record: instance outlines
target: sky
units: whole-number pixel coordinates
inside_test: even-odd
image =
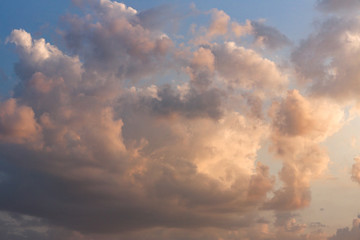
[[[0,239],[9,240],[169,240],[360,240],[360,117],[360,15],[360,2],[356,0],[318,0],[286,1],[274,0],[214,1],[72,0],[56,1],[34,0],[0,1]]]

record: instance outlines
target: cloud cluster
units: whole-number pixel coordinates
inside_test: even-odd
[[[12,97],[0,103],[0,191],[0,210],[17,214],[19,226],[33,221],[48,229],[42,232],[32,229],[27,232],[28,238],[45,239],[55,235],[68,239],[124,239],[178,239],[251,239],[256,240],[309,239],[326,239],[321,231],[309,233],[307,225],[297,221],[291,211],[305,207],[311,202],[310,183],[326,170],[329,158],[321,143],[341,128],[344,122],[344,112],[340,105],[315,95],[309,96],[297,90],[288,90],[289,77],[282,68],[256,50],[259,44],[272,51],[290,44],[290,40],[276,29],[260,21],[248,21],[243,25],[232,21],[225,12],[215,9],[211,10],[212,18],[206,33],[179,44],[161,29],[161,12],[168,8],[141,12],[116,1],[104,0],[83,2],[88,13],[83,16],[69,15],[63,17],[63,29],[60,33],[65,43],[63,51],[42,39],[35,39],[23,29],[13,30],[6,42],[15,45],[19,58],[15,70],[19,80]],[[340,57],[355,57],[357,23],[347,24],[341,21],[303,42],[293,54],[293,59],[298,75],[311,82],[311,90],[317,93],[331,92],[335,97],[348,96],[351,90],[355,96],[355,81],[348,80],[349,88],[336,88],[336,76],[347,79],[348,74],[357,74],[356,64],[349,66],[341,63]],[[271,144],[270,151],[283,164],[278,176],[271,175],[271,169],[258,158],[258,152],[265,144]],[[328,45],[321,45],[330,33],[348,33],[330,41]],[[6,212],[1,218],[15,232],[20,231],[8,222],[15,222]],[[275,219],[267,220],[260,216],[265,211],[275,211]],[[251,39],[247,47],[239,43],[239,38],[247,34]],[[308,58],[312,53],[322,64],[311,62]],[[15,234],[1,229],[7,237]],[[352,41],[344,47],[340,41]],[[27,239],[20,234],[13,239]],[[338,70],[331,75],[330,66]],[[329,51],[341,45],[341,49]]]
[[[163,34],[154,32],[142,25],[135,10],[117,2],[101,1],[92,5],[94,20],[71,16],[64,19],[72,24],[62,34],[68,47],[74,55],[69,56],[43,39],[34,39],[25,30],[14,30],[7,40],[15,45],[20,59],[16,66],[16,71],[21,81],[16,87],[14,98],[2,103],[0,110],[2,163],[9,167],[3,171],[7,177],[0,186],[4,194],[0,201],[1,209],[43,218],[54,224],[85,232],[120,232],[125,230],[155,227],[207,227],[213,226],[226,228],[239,227],[249,224],[251,213],[265,201],[267,192],[271,190],[274,182],[267,167],[259,163],[255,164],[256,156],[266,132],[267,124],[260,119],[253,119],[227,106],[228,87],[218,85],[223,81],[233,81],[220,61],[232,55],[245,65],[235,76],[240,88],[263,90],[257,71],[270,71],[269,81],[284,86],[285,78],[271,61],[262,58],[252,51],[230,45],[200,48],[185,58],[184,74],[189,76],[186,85],[159,84],[148,84],[144,82],[150,76],[158,76],[153,66],[164,63],[171,40]],[[127,82],[132,83],[129,88],[123,85]]]
[[[360,73],[358,67],[359,61],[358,57],[359,51],[359,47],[360,25],[359,18],[331,17],[320,23],[317,30],[306,39],[302,41],[292,55],[292,59],[299,77],[299,81],[305,83],[309,84],[312,92],[317,95],[330,97],[339,101],[348,102],[354,100],[358,101],[358,77]]]
[[[214,47],[215,63],[219,74],[229,86],[242,89],[247,89],[254,91],[261,89],[264,91],[268,91],[271,86],[271,93],[278,93],[282,90],[284,90],[287,83],[286,75],[280,71],[274,62],[264,58],[252,50],[237,46],[234,42],[228,42],[223,45]]]
[[[165,69],[167,52],[171,51],[174,42],[162,32],[150,28],[144,18],[149,14],[138,14],[136,10],[122,3],[107,1],[90,1],[92,6],[93,14],[84,18],[74,15],[66,16],[63,20],[67,28],[62,34],[68,49],[82,57],[83,63],[87,68],[87,72],[95,72],[99,74],[103,77],[115,77],[120,80],[129,80],[136,81],[147,76],[151,76],[158,71]]]
[[[344,119],[343,112],[339,106],[320,99],[307,99],[300,94],[297,90],[288,91],[286,98],[279,102],[274,102],[270,110],[270,115],[273,120],[272,144],[271,149],[279,158],[283,159],[284,163],[283,167],[280,173],[280,177],[284,184],[282,188],[275,192],[274,198],[270,201],[269,206],[278,209],[297,209],[309,205],[310,201],[310,181],[315,178],[319,177],[327,167],[329,159],[325,149],[318,144],[335,132],[342,126]]]
[[[275,27],[267,25],[265,19],[253,20],[246,20],[244,24],[238,22],[231,19],[223,10],[213,9],[207,13],[211,13],[211,24],[207,27],[198,27],[197,29],[195,24],[192,30],[196,36],[191,42],[201,46],[202,44],[211,45],[218,39],[226,40],[233,39],[237,39],[247,37],[251,37],[251,42],[254,46],[269,50],[276,50],[291,45],[291,40],[277,29]]]

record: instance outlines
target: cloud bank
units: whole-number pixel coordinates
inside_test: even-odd
[[[160,13],[167,11],[167,7],[141,12],[114,0],[84,1],[86,15],[68,15],[63,17],[63,29],[59,32],[65,44],[62,50],[42,38],[37,39],[23,29],[14,29],[6,41],[15,46],[19,59],[14,68],[19,80],[12,97],[0,102],[0,190],[0,208],[3,212],[0,218],[8,228],[0,230],[5,238],[22,239],[80,239],[228,239],[327,239],[322,231],[311,232],[309,226],[298,221],[291,212],[309,206],[311,199],[310,184],[326,171],[329,160],[326,148],[320,144],[340,129],[346,120],[343,105],[328,99],[356,98],[356,62],[352,65],[344,64],[340,59],[356,59],[358,22],[338,21],[330,26],[328,19],[320,31],[302,42],[293,52],[292,57],[298,81],[307,83],[310,94],[289,87],[289,72],[272,59],[266,58],[262,51],[272,52],[290,46],[290,40],[275,28],[267,25],[262,21],[248,21],[244,24],[236,23],[222,10],[212,9],[209,25],[180,43],[164,31],[159,24]],[[267,143],[271,146],[269,152],[283,165],[275,176],[257,154]],[[355,224],[352,230],[340,230],[330,239],[336,239],[341,235],[358,236]],[[353,179],[359,181],[356,163],[353,168]],[[268,220],[261,214],[274,212],[274,217]],[[244,36],[250,37],[248,44],[241,44]],[[341,88],[337,79],[347,79]],[[327,38],[335,34],[338,38]]]

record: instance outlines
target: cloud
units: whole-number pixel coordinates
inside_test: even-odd
[[[25,240],[40,240],[44,239],[79,240],[85,239],[96,240],[106,239],[107,240],[126,239],[137,240],[145,239],[189,239],[194,240],[198,239],[211,240],[225,239],[226,240],[236,240],[241,238],[256,240],[284,240],[288,239],[297,240],[325,240],[326,238],[320,233],[304,233],[297,235],[300,231],[301,233],[305,225],[296,222],[295,218],[291,218],[284,223],[286,226],[280,227],[274,232],[270,224],[265,222],[258,222],[253,226],[246,228],[227,230],[216,228],[204,228],[199,231],[199,229],[158,228],[146,229],[134,231],[129,231],[116,234],[85,234],[75,231],[70,231],[63,228],[56,227],[49,225],[39,219],[23,215],[2,212],[0,215],[0,221],[4,227],[0,233],[4,239]]]
[[[339,229],[335,232],[337,233],[328,239],[330,240],[339,240],[337,239],[346,240],[352,240],[359,239],[360,235],[360,219],[358,218],[353,220],[352,228],[350,230],[348,227]]]
[[[194,90],[189,91],[184,97],[186,98],[182,100],[180,95],[167,86],[162,87],[164,88],[158,90],[158,98],[144,99],[144,104],[148,105],[152,109],[153,113],[157,113],[161,115],[170,115],[178,113],[186,116],[192,118],[190,117],[208,116],[215,119],[219,119],[223,113],[221,112],[223,111],[221,107],[222,101],[222,93],[217,89],[210,89],[201,93],[199,93]]]
[[[315,178],[319,177],[327,167],[329,160],[325,149],[318,144],[334,133],[339,130],[344,122],[344,114],[339,105],[329,103],[321,99],[306,99],[296,90],[288,91],[287,96],[279,103],[274,102],[269,114],[273,120],[272,144],[271,149],[277,157],[281,158],[285,162],[279,175],[284,184],[282,188],[276,191],[272,200],[268,203],[266,207],[290,210],[301,208],[309,205],[311,200],[310,189],[310,181]]]
[[[34,118],[34,112],[30,107],[26,106],[18,105],[15,99],[12,98],[0,104],[0,141],[7,143],[7,142],[14,143],[30,143],[38,141],[41,141],[41,128]]]
[[[167,7],[140,12],[114,0],[76,2],[87,13],[82,16],[63,16],[63,28],[60,33],[65,43],[62,50],[43,39],[35,39],[23,29],[13,30],[7,41],[15,45],[19,60],[14,67],[20,81],[14,89],[14,95],[0,103],[0,191],[0,209],[7,213],[1,219],[11,230],[0,229],[8,238],[21,229],[28,230],[25,222],[37,222],[44,230],[32,229],[13,238],[48,239],[55,235],[64,239],[144,239],[145,235],[152,239],[238,239],[242,237],[255,240],[306,239],[325,239],[321,232],[307,233],[307,227],[290,212],[308,206],[311,200],[310,183],[326,170],[329,159],[326,149],[320,144],[342,127],[344,120],[344,113],[340,105],[314,95],[303,94],[298,90],[287,90],[290,78],[273,60],[237,41],[240,36],[249,34],[267,48],[275,50],[288,43],[288,39],[277,30],[258,21],[249,21],[244,25],[233,24],[226,13],[220,10],[213,10],[208,35],[204,35],[207,44],[193,44],[197,38],[179,44],[165,33],[160,20],[170,11]],[[272,154],[283,162],[278,177],[272,175],[272,169],[262,162],[257,152],[269,143]],[[313,78],[318,72],[306,72],[307,62],[295,52],[293,56],[299,75]],[[262,214],[267,211],[275,211],[275,219],[264,220]],[[18,221],[7,215],[17,213]],[[298,48],[308,49],[306,41]],[[227,42],[217,41],[229,37]]]
[[[79,80],[82,73],[81,64],[78,57],[72,57],[65,55],[56,47],[46,42],[43,38],[36,40],[32,39],[31,35],[22,29],[15,29],[7,39],[8,42],[13,43],[18,47],[16,49],[19,55],[20,62],[15,65],[16,74],[22,79],[22,84],[17,87],[16,91],[21,91],[21,89],[32,77],[34,73],[39,72],[50,77],[61,77],[70,84],[70,83],[75,85]]]
[[[254,40],[253,41],[255,44],[264,48],[273,50],[281,48],[291,44],[291,41],[283,34],[277,29],[271,26],[265,25],[265,20],[261,20],[255,21],[246,20],[246,23],[242,25],[236,22],[232,22],[231,27],[234,34],[238,37],[242,37],[248,35],[253,36]]]
[[[192,228],[209,227],[234,228],[251,224],[252,212],[266,199],[266,193],[272,189],[274,179],[270,176],[266,166],[260,165],[255,169],[256,153],[266,130],[266,124],[248,119],[239,113],[221,107],[217,88],[197,89],[190,80],[190,91],[182,95],[166,86],[121,88],[122,78],[104,78],[93,72],[93,66],[80,61],[80,57],[70,57],[43,40],[34,40],[25,30],[14,30],[8,40],[16,45],[20,58],[17,68],[21,81],[16,88],[16,98],[2,104],[4,123],[15,137],[11,139],[4,133],[4,143],[0,146],[6,179],[0,185],[4,197],[0,198],[0,205],[3,210],[25,214],[45,219],[52,224],[83,232],[112,233],[145,228],[162,227]],[[212,71],[212,61],[203,61],[203,55],[210,52],[200,48],[189,63],[190,68],[201,68],[205,66],[206,71]],[[35,149],[27,147],[23,142],[41,131],[44,144]],[[15,132],[19,126],[27,131]]]
[[[273,49],[281,48],[281,47],[289,45],[291,43],[289,39],[283,34],[280,31],[273,27],[265,25],[266,24],[262,21],[252,21],[251,24],[253,31],[252,30],[255,39],[255,43],[261,45],[265,46],[266,48]]]
[[[287,83],[287,77],[278,68],[274,62],[262,57],[254,51],[237,45],[233,42],[224,43],[226,44],[214,46],[215,66],[220,75],[230,87],[255,90],[259,89],[265,92],[270,85],[273,92],[277,93],[279,91],[283,90]]]
[[[164,29],[166,27],[177,27],[177,23],[180,18],[182,18],[181,14],[173,9],[173,6],[169,5],[162,5],[157,7],[142,11],[138,13],[137,14],[139,20],[141,25],[145,28],[147,29],[151,29],[153,31],[160,31]],[[166,26],[169,25],[171,26]]]
[[[302,41],[295,51],[291,54],[300,82],[308,84],[312,93],[317,95],[330,97],[339,101],[346,102],[353,100],[358,100],[358,89],[357,79],[359,75],[358,61],[360,28],[359,18],[342,18],[332,17],[321,22],[315,32],[306,39]]]
[[[38,218],[33,217],[14,213],[0,212],[0,221],[1,225],[0,230],[0,237],[5,240],[43,240],[47,239],[62,240],[79,240],[84,239],[80,233],[59,228],[52,226]]]
[[[191,64],[187,69],[191,78],[191,83],[196,89],[203,90],[207,89],[211,84],[213,81],[214,75],[215,61],[215,57],[211,50],[211,49],[200,47],[197,51],[193,53],[193,57],[191,61]]]
[[[216,9],[213,9],[212,12],[212,20],[208,31],[209,31],[208,35],[210,36],[219,35],[225,35],[228,31],[228,26],[230,19],[230,18],[224,11]]]
[[[320,10],[326,12],[339,12],[349,13],[349,11],[355,11],[360,8],[360,4],[359,1],[355,0],[345,0],[341,1],[331,0],[319,0],[317,1],[317,5],[316,7]]]
[[[202,14],[208,15],[211,12],[211,17],[210,26],[206,27],[194,25],[193,23],[191,31],[195,36],[195,38],[190,40],[191,43],[195,45],[212,45],[216,42],[229,41],[229,39],[238,40],[241,38],[245,42],[251,42],[255,48],[260,47],[267,50],[277,50],[287,46],[291,45],[290,39],[276,28],[272,26],[267,25],[265,19],[255,20],[246,20],[244,24],[239,23],[231,19],[224,11],[217,9],[213,9]]]
[[[104,77],[109,73],[108,77],[114,76],[118,79],[136,81],[144,77],[149,76],[161,70],[165,70],[167,54],[173,46],[172,40],[163,33],[159,31],[152,31],[152,24],[148,21],[144,22],[145,17],[155,20],[156,16],[149,16],[150,13],[139,13],[134,9],[118,2],[107,0],[103,1],[94,1],[93,15],[89,16],[92,20],[75,16],[67,16],[62,19],[68,28],[62,34],[68,47],[74,54],[78,54],[84,57],[84,64],[89,67],[88,71],[97,71]],[[93,20],[97,24],[92,24]]]
[[[355,158],[354,161],[356,162],[352,165],[351,176],[352,180],[356,182],[360,183],[360,160],[359,158]]]
[[[284,90],[288,82],[287,75],[285,75],[273,61],[263,57],[253,50],[239,46],[234,42],[226,42],[222,44],[214,44],[213,46],[201,47],[195,52],[193,54],[190,67],[187,67],[187,70],[190,75],[192,81],[190,83],[197,89],[208,89],[210,85],[214,86],[215,78],[217,74],[229,88],[238,89],[245,91],[264,92],[271,86],[273,94],[273,96]]]
[[[253,29],[252,22],[250,20],[246,20],[245,24],[240,24],[237,22],[232,22],[231,24],[231,28],[234,34],[238,37],[240,37],[248,35],[252,33],[253,33]]]

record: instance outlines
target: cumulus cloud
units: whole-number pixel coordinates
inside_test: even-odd
[[[302,41],[292,55],[292,59],[301,82],[309,84],[312,92],[317,95],[326,96],[343,101],[350,101],[354,99],[358,100],[358,86],[357,81],[359,74],[358,61],[359,46],[360,26],[358,18],[343,18],[331,17],[320,23],[316,31],[306,39]]]
[[[258,21],[249,21],[244,25],[233,23],[227,13],[214,9],[204,45],[191,44],[197,39],[179,44],[163,31],[159,12],[168,12],[167,7],[140,12],[122,3],[108,0],[92,0],[79,3],[88,13],[83,16],[69,15],[63,17],[63,28],[60,32],[65,44],[62,50],[41,38],[35,39],[23,29],[13,30],[6,41],[15,45],[19,60],[14,67],[20,81],[14,89],[14,95],[0,103],[0,191],[0,209],[6,212],[0,219],[15,232],[20,231],[14,225],[26,225],[28,215],[31,222],[36,222],[48,230],[42,232],[32,229],[15,237],[21,240],[24,233],[29,238],[44,239],[57,235],[67,239],[142,239],[145,235],[152,239],[238,239],[243,237],[256,240],[274,239],[324,239],[322,233],[306,233],[307,226],[299,221],[290,212],[308,205],[310,201],[310,183],[326,170],[329,159],[325,148],[319,145],[343,125],[344,113],[340,106],[321,98],[302,94],[297,90],[287,91],[289,78],[276,62],[230,38],[250,34],[268,49],[275,50],[289,43],[288,39],[277,30]],[[269,141],[273,155],[283,161],[278,177],[272,175],[271,168],[258,159],[258,151]],[[306,73],[306,61],[294,52],[294,62],[298,64],[298,73],[313,78],[313,72]],[[275,210],[275,219],[262,220],[261,213]],[[6,237],[13,236],[13,232],[2,230]],[[12,220],[11,213],[17,213],[19,220]],[[225,43],[216,38],[229,38]],[[307,48],[306,41],[301,47]]]
[[[271,26],[265,25],[265,20],[261,20],[255,21],[246,20],[246,24],[240,24],[236,22],[232,22],[231,27],[234,34],[238,37],[240,37],[248,35],[253,36],[255,45],[269,49],[274,50],[285,46],[290,45],[291,41],[283,34],[277,29]]]
[[[290,44],[291,43],[289,39],[283,34],[280,31],[273,27],[265,25],[266,24],[262,21],[253,21],[252,20],[251,25],[253,29],[253,34],[255,39],[255,43],[266,47],[270,49],[276,49]]]
[[[208,59],[212,54],[208,49],[199,48],[189,62],[189,90],[182,95],[175,87],[165,85],[144,87],[136,86],[129,88],[122,87],[123,80],[121,76],[107,78],[99,74],[103,69],[99,70],[86,60],[91,57],[85,54],[79,57],[69,56],[44,40],[35,40],[25,30],[14,30],[8,40],[16,45],[20,58],[17,69],[21,81],[16,88],[16,98],[2,104],[4,128],[11,133],[3,132],[3,138],[6,143],[0,146],[2,153],[2,161],[9,167],[4,170],[7,178],[0,186],[3,192],[7,192],[0,201],[3,210],[22,213],[46,219],[51,223],[84,232],[107,233],[154,227],[215,227],[228,228],[245,226],[251,222],[251,213],[266,199],[266,193],[272,189],[274,180],[266,166],[253,164],[267,127],[261,120],[254,121],[221,105],[221,89],[215,86],[202,89],[197,83],[196,71],[215,71],[214,60]],[[23,142],[42,130],[43,145],[36,149],[28,148]],[[131,16],[136,12],[121,5],[115,5],[109,14],[116,8]],[[110,11],[106,1],[101,11]],[[105,66],[104,74],[108,77],[109,70]],[[16,101],[25,104],[17,106]],[[132,57],[143,58],[136,54]],[[33,167],[28,168],[29,161]],[[26,190],[20,187],[26,185]]]
[[[139,80],[139,79],[165,69],[166,57],[173,44],[170,38],[160,31],[153,31],[148,27],[149,22],[144,20],[145,17],[151,18],[148,13],[139,14],[135,9],[125,6],[125,4],[107,0],[105,1],[93,1],[93,10],[94,14],[89,19],[76,16],[66,16],[63,20],[68,27],[67,31],[62,34],[68,47],[73,53],[83,56],[85,65],[89,67],[88,71],[96,71],[101,73],[103,77],[109,73],[108,77],[114,76],[120,79],[127,80]],[[152,16],[153,19],[157,16]],[[97,22],[94,25],[93,21]]]
[[[246,20],[245,24],[241,24],[237,22],[232,22],[231,24],[231,28],[234,34],[238,37],[240,37],[248,35],[252,33],[253,32],[253,28],[252,23],[250,20]]]
[[[41,128],[34,118],[34,112],[30,107],[18,105],[15,99],[12,98],[0,104],[0,141],[4,142],[17,143],[21,143],[39,141],[41,138]]]
[[[218,71],[220,76],[224,78],[225,82],[231,87],[255,90],[259,89],[265,91],[271,86],[271,91],[276,93],[284,89],[287,83],[287,76],[279,70],[275,63],[261,56],[254,51],[237,45],[233,42],[228,42],[222,45],[218,45],[214,47],[215,63],[216,68]]]
[[[224,11],[216,9],[213,9],[212,12],[212,20],[211,24],[209,28],[209,36],[218,35],[223,35],[227,33],[228,31],[228,26],[230,19],[230,18]]]
[[[214,73],[214,69],[215,57],[211,50],[211,49],[201,47],[197,51],[193,53],[193,57],[191,61],[191,64],[187,69],[191,78],[191,83],[196,89],[203,90],[207,89],[211,84],[213,81]]]
[[[286,35],[282,33],[275,27],[267,25],[265,19],[253,20],[247,19],[243,24],[233,20],[224,11],[217,9],[213,9],[205,13],[207,16],[210,12],[211,18],[210,25],[207,27],[192,25],[192,32],[195,36],[195,38],[189,41],[195,45],[212,45],[220,39],[222,41],[227,41],[230,39],[236,40],[249,38],[254,47],[269,50],[276,50],[291,45],[291,40]]]
[[[296,90],[288,91],[286,98],[280,103],[274,103],[270,111],[270,115],[273,120],[272,144],[271,149],[275,154],[285,162],[279,175],[284,184],[283,188],[276,191],[274,196],[269,203],[267,207],[290,210],[304,207],[309,205],[311,200],[310,189],[310,181],[315,178],[320,176],[327,167],[329,160],[326,150],[318,144],[334,133],[341,127],[344,122],[344,113],[339,106],[320,99],[306,99]]]

